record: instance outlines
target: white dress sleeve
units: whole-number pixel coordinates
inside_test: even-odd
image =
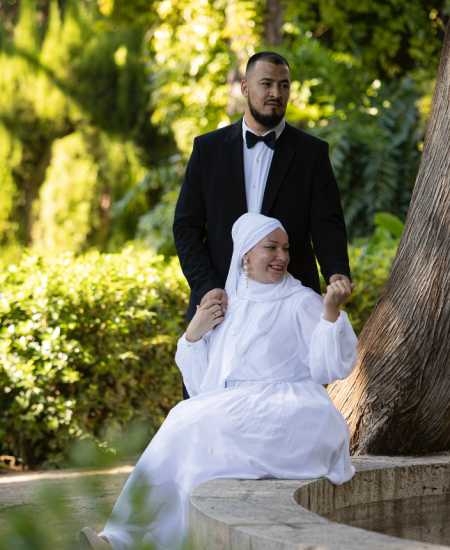
[[[298,317],[300,321],[301,343],[304,348],[302,355],[307,357],[307,363],[314,381],[320,384],[330,384],[337,380],[342,380],[349,376],[355,367],[357,360],[357,353],[356,348],[358,341],[345,311],[341,310],[339,318],[334,323],[327,321],[323,318],[323,299],[317,294],[312,292],[307,294],[299,304]]]
[[[200,340],[194,343],[188,342],[184,333],[177,343],[177,350],[175,360],[183,376],[183,381],[191,398],[201,393],[200,386],[206,373],[208,367],[209,333]]]

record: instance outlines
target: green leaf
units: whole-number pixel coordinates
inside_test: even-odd
[[[387,212],[380,212],[375,215],[374,219],[375,223],[378,227],[387,231],[397,238],[401,238],[404,228],[404,224],[399,218],[392,214]]]

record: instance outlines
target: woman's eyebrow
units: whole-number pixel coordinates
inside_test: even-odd
[[[270,242],[274,243],[279,244],[278,241],[272,240],[267,240],[266,243]],[[289,245],[289,242],[285,242],[285,245]]]

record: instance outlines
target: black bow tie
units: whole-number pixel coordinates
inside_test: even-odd
[[[259,136],[249,131],[246,131],[246,140],[247,148],[251,148],[255,146],[260,141],[264,142],[266,146],[273,150],[275,149],[276,132],[272,131],[267,134],[263,136]]]

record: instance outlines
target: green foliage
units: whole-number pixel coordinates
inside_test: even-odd
[[[353,110],[345,121],[338,119],[330,120],[328,124],[315,132],[331,144],[331,159],[340,189],[342,202],[350,239],[370,235],[374,229],[373,218],[378,211],[388,211],[401,219],[405,219],[419,164],[422,132],[417,105],[418,94],[409,80],[394,86],[383,85],[378,81],[367,105]]]
[[[0,180],[6,193],[0,201],[0,246],[11,258],[19,243],[49,247],[59,239],[58,249],[63,249],[63,235],[67,235],[66,248],[77,252],[94,248],[112,252],[134,237],[169,256],[174,250],[169,227],[179,184],[178,175],[169,187],[141,187],[143,167],[155,166],[175,152],[172,137],[186,161],[195,136],[238,120],[245,104],[239,88],[248,57],[257,51],[274,48],[290,60],[292,93],[286,116],[289,122],[330,141],[350,237],[369,236],[374,230],[373,215],[380,210],[405,218],[416,172],[448,8],[443,0],[426,4],[419,0],[407,4],[375,0],[330,6],[322,0],[284,1],[284,17],[275,22],[264,3],[248,0],[165,0],[149,5],[141,0],[102,0],[96,3],[82,1],[22,0],[19,10],[12,5],[0,6],[0,101]],[[55,180],[59,167],[70,165],[69,136],[74,133],[80,142],[73,155],[76,165],[92,166],[85,179],[66,169],[59,184]],[[120,201],[135,185],[142,191],[112,223],[107,205]],[[67,226],[80,227],[80,234],[74,239]],[[87,191],[77,200],[75,186]],[[279,34],[275,44],[266,44],[269,36],[275,37]],[[150,118],[161,134],[157,139]]]
[[[420,77],[434,78],[441,51],[445,24],[449,14],[449,6],[447,0],[412,0],[408,2],[399,2],[395,0],[352,0],[331,3],[326,0],[296,0],[286,2],[286,19],[298,25],[311,36],[317,37],[326,47],[335,51],[358,56],[366,70],[370,72],[372,78],[390,79],[415,72]]]
[[[20,457],[26,465],[61,464],[66,460],[70,444],[76,439],[87,438],[105,446],[114,439],[118,431],[137,422],[145,422],[148,440],[180,397],[181,378],[174,362],[176,343],[183,331],[188,289],[177,263],[162,264],[161,257],[154,257],[148,252],[134,253],[129,249],[120,254],[102,255],[95,253],[77,258],[67,254],[52,260],[37,256],[25,256],[19,266],[1,270],[0,315],[0,404],[2,415],[0,426],[0,453]]]
[[[375,224],[382,229],[389,232],[390,234],[399,239],[401,238],[404,228],[404,224],[398,218],[387,212],[379,212],[375,217]]]
[[[259,43],[261,15],[261,4],[252,0],[233,2],[222,0],[213,2],[201,0],[176,0],[156,3],[156,9],[161,23],[154,29],[148,42],[149,76],[151,88],[151,103],[154,108],[151,121],[164,132],[173,131],[179,149],[186,155],[190,152],[195,135],[211,131],[230,123],[227,107],[230,103],[230,91],[227,79],[233,70],[238,70]],[[242,108],[240,92],[232,89],[231,96],[237,96]],[[239,79],[236,83],[239,91]]]
[[[387,212],[381,212],[376,214],[374,219],[376,227],[375,232],[370,242],[369,249],[371,251],[375,248],[379,247],[380,245],[386,248],[398,247],[404,228],[404,223],[395,216]]]
[[[140,200],[144,194],[152,190],[159,190],[161,198],[154,208],[139,217],[137,227],[136,244],[141,245],[159,254],[163,254],[167,258],[176,254],[172,228],[176,203],[180,190],[185,168],[181,160],[181,155],[174,155],[164,164],[149,171],[137,186],[133,187],[122,199],[113,204],[112,213],[115,218],[122,219],[125,212],[133,208],[136,201]]]
[[[39,221],[33,226],[34,236],[34,242],[45,249],[60,253],[70,250],[76,252],[80,251],[91,228],[99,225],[98,221],[92,222],[92,208],[98,172],[98,168],[86,150],[82,136],[78,133],[74,133],[54,142],[52,150],[52,161],[47,171],[46,178],[40,193],[41,208],[39,210]]]
[[[136,211],[128,213],[114,229],[108,217],[109,204],[122,196],[143,174],[142,167],[167,155],[171,149],[170,140],[158,138],[158,147],[154,147],[157,139],[147,111],[148,98],[146,88],[145,66],[141,56],[141,44],[145,29],[116,29],[98,13],[93,3],[87,4],[82,0],[66,0],[61,13],[56,0],[47,1],[48,15],[38,9],[35,0],[22,0],[16,24],[7,23],[0,35],[0,180],[6,198],[0,203],[0,247],[5,248],[16,243],[51,247],[56,238],[58,250],[85,250],[94,246],[102,250],[116,250],[135,235],[137,218],[153,204],[147,200],[158,196],[142,197]],[[74,239],[68,226],[80,227],[81,231]],[[35,24],[39,14],[45,23],[39,27]],[[80,171],[69,168],[72,161]]]
[[[19,164],[21,156],[20,146],[12,137],[6,128],[0,124],[0,177],[2,193],[0,195],[0,235],[8,236],[12,241],[16,227],[11,218],[15,202],[17,199],[17,191],[12,173],[13,168]]]
[[[156,12],[152,7],[147,0],[97,0],[100,12],[107,17],[116,25],[120,27],[144,28],[148,28],[158,22],[158,16]]]
[[[355,109],[366,108],[369,100],[368,94],[372,94],[373,82],[358,57],[354,55],[344,54],[325,48],[319,41],[304,33],[299,25],[295,25],[291,22],[286,22],[281,29],[283,40],[282,45],[277,47],[277,51],[289,60],[291,71],[291,98],[286,115],[289,122],[307,130],[317,127],[321,128],[327,125],[331,119],[346,120]]]
[[[142,162],[142,154],[131,141],[114,140],[105,132],[87,131],[76,132],[54,142],[52,150],[52,159],[46,173],[46,177],[40,192],[40,199],[35,208],[38,212],[33,229],[33,238],[34,248],[44,252],[50,250],[53,254],[68,251],[78,253],[93,248],[101,249],[105,248],[114,251],[125,245],[128,240],[132,240],[136,231],[136,217],[147,211],[150,202],[145,194],[141,194],[132,204],[122,212],[122,217],[113,224],[109,215],[110,203],[120,197],[145,174],[146,170]]]

